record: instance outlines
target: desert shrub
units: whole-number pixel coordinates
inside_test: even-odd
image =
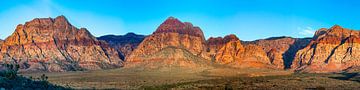
[[[31,77],[27,78],[21,75],[16,75],[19,73],[17,73],[19,69],[19,65],[15,64],[5,64],[6,69],[2,71],[0,71],[0,89],[21,90],[26,90],[30,89],[31,90],[36,89],[40,89],[59,90],[70,89],[72,88],[67,88],[60,86],[52,84],[47,81],[48,77],[44,74],[37,80],[33,80],[33,77]]]

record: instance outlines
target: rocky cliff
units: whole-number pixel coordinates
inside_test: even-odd
[[[99,40],[103,40],[107,42],[110,46],[117,50],[119,54],[121,59],[124,60],[126,56],[130,55],[132,51],[136,49],[138,45],[142,42],[145,37],[144,35],[138,35],[134,33],[128,33],[124,35],[107,35],[96,38]]]
[[[303,48],[310,42],[311,38],[296,38],[286,37],[282,36],[284,37],[273,37],[265,39],[256,40],[254,41],[248,42],[246,43],[253,44],[263,47],[262,48],[266,53],[269,59],[270,59],[270,62],[273,66],[274,64],[276,68],[281,69],[286,69],[290,68],[291,63],[292,65],[293,58],[298,50]]]
[[[206,41],[207,50],[206,48],[206,51],[207,57],[210,57],[206,59],[212,59],[210,60],[215,61],[215,56],[218,51],[226,44],[231,41],[236,41],[240,40],[233,34],[231,34],[224,37],[225,38],[219,37],[215,37],[217,38],[211,37]]]
[[[162,23],[157,29],[154,33],[146,37],[140,44],[137,49],[135,49],[126,59],[128,67],[138,63],[142,66],[154,67],[163,66],[176,66],[189,67],[198,66],[194,63],[201,63],[207,61],[200,57],[202,57],[205,51],[206,47],[205,41],[203,33],[199,27],[194,26],[188,22],[184,22],[184,23],[173,17],[170,17]],[[151,65],[155,63],[157,65]]]
[[[244,44],[234,35],[229,35],[232,37],[236,37],[236,39],[224,40],[226,43],[216,52],[215,57],[215,62],[222,64],[227,65],[234,67],[241,68],[245,68],[249,67],[256,68],[271,68],[270,61],[267,56],[265,51],[259,46],[254,44]]]
[[[93,36],[84,28],[79,29],[71,25],[64,16],[59,16],[55,18],[37,18],[25,23],[24,25],[21,24],[17,26],[13,34],[6,38],[1,46],[1,51],[0,56],[1,63],[16,63],[20,65],[21,71],[42,71],[59,72],[63,71],[86,70],[92,70],[109,68],[120,67],[122,66],[122,62],[118,54],[115,49],[111,48],[106,42],[100,41]]]
[[[298,51],[294,60],[292,67],[297,69],[295,70],[299,71],[308,72],[335,72],[343,70],[350,69],[353,67],[358,67],[360,64],[360,52],[359,54],[360,48],[360,35],[359,31],[352,30],[344,28],[340,27],[342,26],[335,25],[329,29],[323,28],[318,30],[315,34],[310,43],[305,48]]]

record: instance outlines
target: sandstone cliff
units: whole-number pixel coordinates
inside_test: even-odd
[[[138,35],[134,33],[128,33],[125,35],[107,35],[96,38],[99,40],[103,40],[107,42],[110,46],[117,50],[119,54],[121,59],[124,60],[126,56],[130,55],[132,51],[136,49],[138,45],[142,42],[145,37],[144,35]]]
[[[269,58],[272,65],[275,65],[276,68],[281,69],[286,69],[290,68],[291,63],[292,65],[293,58],[298,50],[303,48],[308,44],[311,39],[309,38],[296,38],[286,37],[282,36],[284,37],[273,37],[265,39],[255,40],[257,41],[246,42],[248,43],[258,45],[262,47],[263,49],[267,54],[268,58]]]
[[[298,51],[295,58],[294,63],[291,67],[296,68],[297,71],[310,72],[335,72],[343,70],[352,68],[353,67],[358,67],[360,64],[360,52],[359,54],[360,48],[360,36],[359,31],[351,30],[344,28],[340,26],[336,25],[328,29],[323,28],[317,31],[311,41],[305,48]]]
[[[122,66],[122,62],[118,54],[115,49],[111,48],[106,42],[99,41],[93,36],[84,28],[79,29],[71,25],[64,16],[59,16],[54,19],[52,18],[37,18],[25,23],[24,25],[21,24],[17,26],[13,34],[6,38],[1,46],[0,59],[1,63],[16,63],[20,65],[21,71],[44,71],[57,72],[62,71],[85,70],[92,70],[110,68],[118,67]]]
[[[203,33],[200,28],[192,25],[191,23],[187,22],[184,23],[173,17],[170,17],[162,23],[157,29],[154,33],[146,37],[140,44],[137,49],[134,50],[126,59],[127,63],[126,66],[133,66],[137,64],[141,64],[137,66],[152,67],[169,66],[193,67],[199,65],[194,63],[202,63],[207,61],[202,58],[204,52],[206,48],[205,41]],[[157,65],[151,65],[155,63]]]
[[[206,50],[206,55],[208,58],[206,59],[212,59],[210,60],[215,61],[215,56],[218,51],[226,44],[231,41],[235,41],[240,40],[233,34],[229,35],[228,35],[223,38],[222,37],[218,37],[214,38],[215,37],[210,37],[206,42],[207,49]]]
[[[267,56],[265,52],[260,46],[252,44],[248,44],[244,45],[243,44],[240,40],[233,39],[229,41],[218,50],[215,55],[215,62],[222,64],[227,65],[234,67],[241,68],[245,68],[249,67],[256,68],[271,68],[270,61]],[[233,36],[234,36],[237,38],[234,34]]]

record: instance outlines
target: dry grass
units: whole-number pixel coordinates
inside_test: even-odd
[[[167,89],[171,88],[178,89],[290,89],[288,88],[297,89],[313,89],[334,88],[339,89],[344,88],[349,89],[360,88],[359,77],[357,73],[353,76],[344,73],[340,74],[293,74],[292,72],[288,71],[265,69],[258,69],[254,68],[240,69],[224,67],[219,66],[215,68],[209,68],[205,70],[200,70],[185,68],[168,68],[160,70],[140,70],[135,68],[117,69],[97,71],[79,72],[48,73],[44,73],[49,77],[49,81],[52,83],[64,86],[69,86],[78,89]],[[32,73],[30,74],[24,74],[22,75],[35,77],[44,74],[42,73]],[[351,76],[349,79],[348,76]]]
[[[250,76],[254,74],[245,75],[245,73],[254,72],[258,72],[257,75],[271,73],[275,73],[270,71],[266,70],[261,71],[261,69],[246,69],[242,70],[230,68],[224,68],[223,70],[217,69],[212,69],[210,68],[206,70],[202,71],[194,69],[184,68],[170,68],[159,70],[139,70],[132,68],[128,69],[117,69],[97,71],[77,72],[48,73],[44,73],[49,77],[49,81],[55,84],[65,86],[69,86],[78,89],[94,89],[92,88],[101,89],[138,89],[142,87],[151,86],[155,86],[173,84],[177,83],[192,82],[202,80],[216,79],[224,77],[230,77],[238,75],[243,74],[243,76]],[[31,76],[35,77],[44,74],[42,73],[32,73],[28,74],[22,74],[26,76]],[[284,71],[278,71],[283,72]]]

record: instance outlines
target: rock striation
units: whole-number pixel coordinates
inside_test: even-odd
[[[84,28],[79,29],[71,25],[68,21],[64,16],[59,16],[55,18],[37,18],[25,23],[24,25],[21,24],[17,26],[13,34],[6,38],[1,45],[0,56],[0,63],[15,63],[20,65],[21,71],[39,71],[60,72],[64,71],[87,70],[93,70],[110,68],[121,67],[122,65],[122,61],[119,56],[115,49],[111,48],[106,42],[97,40],[89,31]]]
[[[206,44],[203,33],[199,27],[194,26],[188,22],[184,22],[184,23],[173,17],[170,17],[162,23],[156,30],[154,33],[148,36],[139,44],[138,48],[133,51],[126,59],[127,63],[126,66],[133,66],[136,64],[141,64],[137,66],[144,66],[149,65],[149,67],[168,66],[194,67],[198,65],[197,63],[202,63],[207,61],[201,57],[206,55],[202,54],[204,53],[206,48]],[[166,64],[160,64],[162,63],[168,63]],[[156,64],[158,65],[151,65]]]
[[[291,63],[292,65],[293,58],[298,50],[303,48],[310,42],[311,38],[294,38],[282,36],[283,37],[273,37],[265,39],[255,40],[256,41],[246,42],[249,43],[254,44],[262,47],[265,52],[270,60],[270,62],[273,66],[274,64],[276,68],[281,69],[286,69],[290,68]]]
[[[318,30],[315,34],[310,43],[303,49],[299,50],[296,54],[292,67],[297,69],[295,70],[297,71],[308,72],[336,72],[348,69],[350,69],[353,67],[358,67],[360,64],[360,52],[359,54],[360,48],[360,35],[359,31],[351,30],[342,27],[338,25],[335,25],[329,29],[323,28]]]
[[[215,60],[215,56],[218,51],[226,44],[231,41],[236,41],[240,40],[235,36],[237,35],[231,34],[224,37],[225,38],[219,37],[215,37],[217,38],[211,37],[206,41],[207,50],[206,48],[206,50],[208,59],[210,58],[213,62]]]
[[[231,39],[217,51],[215,55],[215,62],[220,63],[218,64],[228,65],[233,67],[242,68],[246,68],[250,67],[255,68],[271,68],[270,63],[270,61],[267,56],[265,52],[260,46],[252,44],[243,44],[242,41],[234,39]],[[238,38],[234,35],[230,35],[230,36]]]

